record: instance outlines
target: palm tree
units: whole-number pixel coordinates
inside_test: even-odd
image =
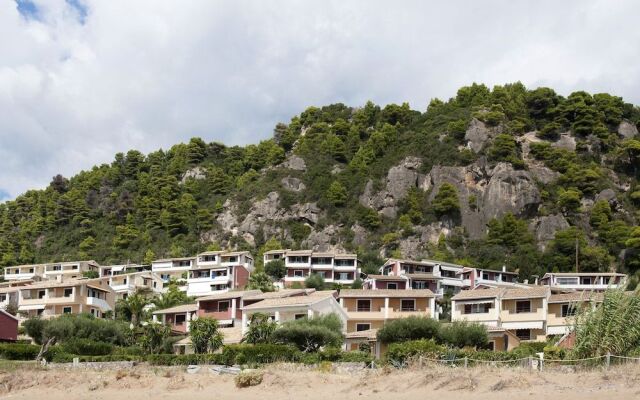
[[[119,313],[122,313],[131,322],[133,326],[137,326],[140,322],[141,319],[144,312],[144,308],[149,304],[149,300],[140,292],[137,292],[124,299],[119,300],[117,306]]]
[[[151,300],[151,301],[157,309],[164,309],[176,306],[177,305],[189,303],[192,299],[187,296],[184,292],[179,290],[179,288],[175,285],[169,285],[167,292]]]

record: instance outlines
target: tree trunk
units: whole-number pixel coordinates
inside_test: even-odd
[[[47,352],[50,346],[54,344],[57,338],[53,337],[47,340],[47,342],[42,345],[38,355],[37,356],[35,360],[39,362],[40,361],[41,361],[44,356]]]

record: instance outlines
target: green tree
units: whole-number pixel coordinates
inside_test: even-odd
[[[275,288],[271,279],[266,273],[262,272],[257,272],[250,275],[247,289],[260,290],[263,292],[271,292],[275,290]]]
[[[199,354],[208,353],[212,353],[219,349],[223,344],[223,336],[218,327],[218,321],[212,318],[200,317],[190,322],[190,335],[193,348],[195,353]]]
[[[323,290],[325,286],[325,282],[324,277],[316,273],[312,273],[312,274],[308,276],[305,280],[305,287],[308,288],[312,288],[318,290]]]
[[[381,342],[386,343],[401,342],[422,339],[436,339],[439,334],[440,325],[438,321],[430,318],[420,317],[408,317],[394,320],[387,323],[377,332],[377,337]]]
[[[142,294],[137,292],[125,298],[117,301],[116,308],[116,316],[130,321],[136,327],[141,321],[144,314],[144,309],[149,304],[149,300]]]
[[[330,203],[336,207],[340,207],[344,205],[348,197],[346,189],[339,181],[334,181],[329,187],[327,191],[326,196]]]
[[[163,344],[170,334],[170,330],[169,326],[164,324],[151,322],[139,328],[142,333],[138,340],[139,345],[147,352],[154,354],[159,353],[163,350]]]
[[[277,259],[269,262],[264,266],[264,270],[266,274],[276,281],[282,279],[286,274],[287,270],[283,259]]]
[[[304,318],[286,322],[273,332],[273,340],[277,343],[294,345],[304,352],[315,352],[324,347],[338,347],[343,343],[342,326],[342,322],[336,314],[328,314],[312,318]]]
[[[459,203],[458,193],[456,189],[452,184],[445,182],[440,187],[431,204],[432,208],[438,216],[450,215],[458,213],[460,208]]]
[[[566,190],[560,188],[559,190],[558,203],[563,210],[567,212],[578,212],[581,206],[582,193],[578,189],[574,188],[570,188]]]
[[[277,327],[277,323],[272,320],[268,315],[261,313],[256,313],[251,316],[247,330],[247,331],[242,340],[244,342],[251,344],[270,343],[272,340],[272,336]]]

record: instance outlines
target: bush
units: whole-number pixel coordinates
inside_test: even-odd
[[[147,362],[151,365],[160,365],[165,366],[207,364],[224,364],[223,354],[189,354],[185,355],[163,354],[151,354],[146,357]]]
[[[262,382],[264,373],[261,371],[250,370],[252,371],[243,371],[234,378],[235,383],[236,387],[240,388],[254,386],[258,385]]]
[[[393,343],[389,346],[387,354],[387,359],[397,362],[405,362],[410,358],[421,356],[428,358],[438,359],[445,353],[446,349],[445,347],[437,344],[432,338],[428,340],[422,340],[408,341],[401,343]]]
[[[221,356],[221,363],[226,365],[243,364],[263,364],[277,362],[295,362],[301,360],[301,354],[299,350],[294,347],[289,345],[271,344],[257,344],[253,345],[245,344],[239,344],[237,345],[229,345],[224,347]]]
[[[450,324],[444,325],[441,329],[439,334],[440,342],[460,348],[465,347],[484,348],[488,343],[488,335],[486,327],[484,325],[458,321]]]
[[[48,320],[44,320],[37,318],[32,318],[24,322],[25,331],[37,344],[41,344],[49,338],[55,337],[58,342],[63,342],[77,338],[109,343],[119,345],[126,344],[126,334],[129,330],[127,324],[123,322],[104,319],[98,319],[89,314],[66,314],[59,317]]]
[[[11,360],[34,360],[38,354],[40,350],[40,346],[28,344],[22,344],[0,343],[0,358]]]
[[[430,318],[420,317],[409,317],[395,320],[388,323],[381,329],[377,332],[377,337],[381,342],[386,343],[401,342],[422,339],[434,339],[438,337],[440,325],[438,321]]]
[[[293,344],[299,349],[305,352],[314,352],[323,347],[332,346],[336,347],[341,345],[343,341],[343,337],[341,333],[342,323],[340,319],[334,314],[317,317],[312,319],[305,318],[287,322],[274,331],[272,335],[274,342],[282,344]]]
[[[78,355],[99,356],[111,354],[113,350],[114,346],[109,343],[98,341],[94,341],[90,339],[78,338],[74,338],[65,342],[62,347],[65,352]]]

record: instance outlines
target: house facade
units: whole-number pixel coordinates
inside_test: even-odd
[[[346,332],[363,331],[382,328],[387,321],[412,316],[418,316],[438,319],[434,293],[428,289],[366,289],[362,290],[356,289],[342,289],[338,297],[340,305],[347,315]]]
[[[38,282],[27,286],[21,287],[19,291],[18,310],[28,317],[39,316],[43,318],[50,318],[69,313],[75,314],[84,313],[89,313],[97,317],[104,317],[106,313],[114,310],[115,304],[115,292],[109,285],[107,279],[103,278],[93,279],[73,279],[65,280],[61,277],[56,280]]]
[[[18,325],[19,321],[18,318],[2,309],[0,309],[0,342],[14,342],[17,340],[18,332]]]
[[[345,254],[325,252],[317,252],[309,250],[290,250],[273,250],[264,253],[263,260],[265,265],[271,261],[283,259],[286,269],[286,273],[283,279],[284,285],[288,287],[296,283],[302,284],[311,274],[317,274],[322,276],[326,282],[347,285],[352,284],[360,275],[360,270],[356,254]]]
[[[245,298],[249,298],[263,294],[258,290],[249,290],[247,291],[230,291],[225,293],[221,293],[203,297],[197,299],[197,313],[198,317],[202,317],[213,318],[217,320],[220,326],[229,327],[240,327],[242,320],[242,309],[245,305]]]
[[[547,335],[566,335],[575,323],[575,315],[581,307],[595,307],[602,302],[604,297],[602,292],[584,292],[555,293],[551,294],[548,301],[548,308],[546,330]]]
[[[198,306],[194,303],[181,305],[161,310],[157,310],[152,313],[153,322],[157,323],[160,322],[170,327],[172,333],[177,334],[184,334],[189,333],[191,321],[197,316]]]
[[[195,264],[188,272],[187,285],[187,294],[190,296],[204,296],[212,294],[226,292],[235,289],[242,289],[247,285],[250,273],[254,270],[254,261],[249,252],[244,251],[240,252],[208,251],[200,254],[196,257]]]
[[[93,271],[100,275],[100,266],[93,260],[87,261],[77,261],[27,265],[14,266],[5,268],[4,279],[8,281],[35,280],[54,280],[61,275],[66,279],[73,279],[82,278],[85,272]]]
[[[196,257],[183,257],[181,258],[173,258],[156,260],[152,262],[152,272],[158,274],[164,283],[168,283],[172,280],[176,280],[181,287],[186,291],[186,285],[189,272],[196,264]]]
[[[571,272],[567,273],[546,273],[541,279],[539,284],[550,287],[553,290],[571,290],[594,291],[604,291],[610,288],[614,289],[626,286],[627,277],[625,274],[608,272],[590,273]]]

